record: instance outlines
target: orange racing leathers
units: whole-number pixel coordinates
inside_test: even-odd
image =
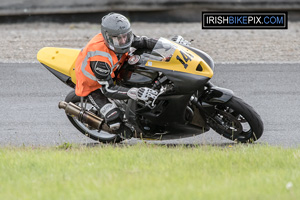
[[[107,97],[115,99],[128,99],[127,90],[128,92],[129,88],[125,88],[114,84],[113,78],[115,78],[115,71],[123,65],[127,58],[127,53],[120,55],[117,54],[106,46],[102,34],[100,33],[95,36],[86,46],[80,53],[76,61],[75,66],[76,78],[77,80],[76,85],[75,92],[77,96],[86,96],[97,89],[101,88],[103,94]],[[144,37],[140,37],[134,36],[134,39],[131,46],[137,49],[143,48],[152,50],[155,45],[157,40]]]

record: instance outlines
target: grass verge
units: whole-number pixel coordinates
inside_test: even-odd
[[[0,149],[0,199],[56,199],[168,199],[277,199],[298,199],[300,195],[300,149],[287,149],[262,145],[240,145],[223,147],[203,146],[189,148],[184,146],[168,147],[155,145],[139,144],[132,146],[106,146],[87,147],[67,145],[57,148],[39,148],[35,149],[26,147],[20,148],[7,147]]]

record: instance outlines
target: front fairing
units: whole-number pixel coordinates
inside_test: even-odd
[[[164,38],[160,38],[156,44],[154,48],[150,54],[145,53],[141,55],[141,59],[140,63],[145,66],[157,70],[164,70],[162,71],[168,70],[170,71],[184,73],[211,78],[213,75],[213,70],[198,54],[191,50],[181,45],[171,41]]]

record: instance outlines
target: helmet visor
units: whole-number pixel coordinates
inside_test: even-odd
[[[129,45],[131,45],[133,38],[132,31],[130,31],[126,33],[120,34],[117,36],[110,36],[110,39],[114,47],[125,47]]]

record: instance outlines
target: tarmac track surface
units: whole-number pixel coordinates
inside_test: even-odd
[[[0,124],[0,146],[19,146],[23,145],[28,146],[53,146],[61,144],[65,142],[84,144],[94,144],[94,141],[84,136],[72,126],[66,117],[64,111],[58,109],[58,102],[64,99],[66,95],[71,89],[61,82],[40,64],[34,63],[12,64],[0,63],[1,74],[0,75],[1,96],[0,103],[1,107]],[[261,116],[263,120],[265,129],[263,136],[259,139],[257,143],[266,143],[272,145],[287,147],[297,147],[300,143],[300,103],[299,99],[300,91],[300,64],[295,63],[285,64],[252,64],[216,64],[214,76],[211,81],[218,86],[227,88],[233,90],[236,96],[240,97],[253,107]],[[195,137],[178,140],[172,140],[160,142],[154,142],[161,144],[197,144],[204,145],[208,144],[223,145],[230,144],[234,142],[221,137],[213,131],[210,131],[201,135]],[[134,144],[139,140],[131,139],[127,143]]]

